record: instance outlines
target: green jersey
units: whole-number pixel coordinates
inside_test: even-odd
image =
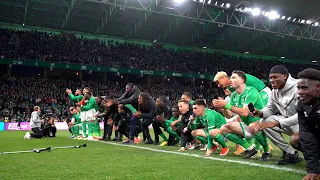
[[[171,120],[166,120],[166,121],[162,123],[164,129],[168,129],[166,128],[170,127],[171,123],[174,122],[174,121],[179,119],[179,115],[176,119],[173,115],[170,119]],[[176,128],[177,127],[181,125],[181,122],[180,122],[176,124]]]
[[[190,103],[192,106],[194,104],[194,100],[190,100],[189,104]]]
[[[210,130],[220,128],[225,124],[226,124],[226,120],[222,115],[215,111],[210,109],[206,109],[205,114],[203,116],[199,116],[195,117],[194,124],[198,124],[202,123],[206,129],[210,132]]]
[[[131,104],[130,104],[123,105],[129,109],[130,110],[132,114],[136,113],[137,111]]]
[[[88,111],[92,109],[98,110],[99,108],[97,104],[96,105],[96,101],[95,98],[91,96],[89,100],[87,101],[85,105],[81,107],[81,111]]]
[[[259,92],[265,88],[266,86],[261,80],[256,77],[249,74],[246,74],[246,86],[249,86],[254,88],[258,90],[258,92]],[[228,89],[232,92],[236,91],[235,90],[235,89],[228,87]]]
[[[69,97],[71,101],[78,102],[80,102],[83,98],[85,96],[81,95],[76,96],[71,93],[70,93]]]
[[[81,123],[80,113],[75,113],[77,114],[73,114],[73,118],[75,119],[75,124],[77,124]]]
[[[260,95],[256,88],[250,87],[251,86],[246,86],[244,90],[241,94],[238,94],[236,91],[231,94],[230,100],[230,104],[233,106],[241,108],[245,106],[245,105],[249,105],[251,102],[255,108],[259,110],[261,110],[264,106]],[[246,117],[240,116],[241,120],[247,125],[248,125],[253,122],[260,120],[260,118],[258,117],[254,117],[250,116]]]

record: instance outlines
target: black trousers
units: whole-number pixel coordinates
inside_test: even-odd
[[[55,137],[57,131],[56,127],[48,127],[50,128],[46,128],[42,129],[43,135],[45,137]]]
[[[110,125],[106,122],[108,121],[104,121],[104,132],[103,137],[106,138],[111,137],[112,136],[113,124],[110,124]]]
[[[149,141],[153,141],[150,135],[149,128],[150,124],[151,125],[153,121],[152,119],[143,119],[142,122],[142,127],[144,138],[142,139],[145,139]]]
[[[43,132],[39,129],[41,128],[38,127],[30,129],[35,133],[31,133],[31,135],[30,133],[31,137],[36,138],[42,138],[43,134]]]
[[[155,140],[155,142],[159,142],[159,135],[163,133],[161,129],[159,128],[163,126],[162,125],[159,121],[154,120],[152,124],[154,132]]]
[[[154,120],[156,121],[153,121],[152,125],[153,127],[155,138],[155,142],[159,142],[159,135],[163,133],[163,130],[162,132],[161,127],[163,128],[162,124],[158,121]],[[169,135],[168,142],[168,144],[172,144],[174,139],[175,139],[173,136]]]

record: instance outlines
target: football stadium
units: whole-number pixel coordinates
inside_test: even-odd
[[[320,12],[320,1],[310,0],[145,0],[0,0],[0,179],[204,179],[223,180],[228,179],[253,180],[320,180]]]

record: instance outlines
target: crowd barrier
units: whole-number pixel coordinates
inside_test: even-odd
[[[16,122],[0,122],[0,131],[5,131],[24,130],[31,130],[30,123],[31,122],[22,122],[21,121],[20,126],[22,128],[18,129],[18,123]],[[59,130],[68,130],[68,126],[66,122],[56,122],[54,123],[58,131]],[[102,121],[100,124],[100,128],[103,129],[104,129],[104,124]]]
[[[0,131],[4,131],[4,122],[0,122]]]

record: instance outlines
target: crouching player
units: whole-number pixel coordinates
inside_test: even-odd
[[[206,108],[206,105],[204,100],[196,100],[193,105],[193,112],[195,116],[194,123],[196,124],[201,123],[205,126],[204,127],[203,129],[197,129],[192,131],[191,133],[194,137],[199,136],[201,136],[208,139],[208,142],[206,156],[212,155],[211,154],[211,153],[217,150],[218,146],[212,143],[212,139],[219,143],[222,147],[222,152],[221,150],[220,156],[225,156],[229,153],[229,148],[227,146],[223,136],[220,134],[219,130],[226,122],[225,118],[220,114],[213,110],[209,109]]]
[[[224,109],[223,113],[227,118],[231,118],[233,113],[238,114],[242,122],[232,122],[225,125],[221,127],[220,132],[222,134],[228,139],[233,142],[240,145],[246,149],[244,154],[244,158],[247,159],[253,156],[257,153],[257,149],[243,138],[254,138],[263,146],[264,152],[262,155],[261,160],[265,161],[269,160],[272,156],[267,141],[265,134],[261,132],[258,132],[255,130],[259,123],[260,118],[251,117],[249,109],[256,108],[261,110],[264,106],[258,91],[256,89],[245,85],[246,79],[245,74],[241,71],[233,71],[230,82],[231,87],[235,89],[231,96],[230,104],[227,104],[226,101],[221,98],[213,100],[213,105],[217,108]],[[251,104],[253,106],[250,108]]]
[[[170,145],[174,145],[180,141],[181,139],[181,138],[178,134],[178,133],[173,130],[173,128],[175,129],[180,128],[181,124],[180,122],[176,124],[176,126],[172,128],[170,125],[175,121],[179,119],[180,112],[177,106],[173,106],[175,107],[172,107],[172,117],[168,120],[165,119],[164,116],[156,116],[156,119],[160,121],[162,125],[162,126],[167,133],[171,136],[175,138],[175,141],[172,142],[172,144],[167,144]]]
[[[70,112],[72,115],[72,119],[70,123],[70,128],[72,132],[72,136],[75,137],[72,139],[79,138],[80,138],[80,129],[81,123],[80,112],[80,108],[78,107],[72,107],[70,108]]]

